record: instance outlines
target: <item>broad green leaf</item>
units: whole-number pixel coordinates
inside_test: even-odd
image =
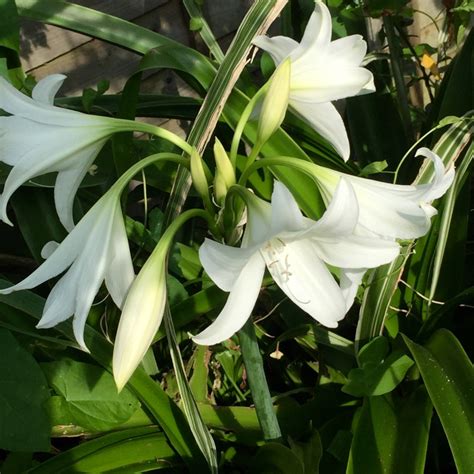
[[[439,329],[424,347],[415,343],[404,335],[404,340],[413,356],[422,376],[427,390],[440,419],[449,442],[459,474],[468,474],[474,472],[474,450],[466,448],[474,445],[474,429],[472,421],[474,417],[474,371],[473,366],[460,343],[451,332],[445,329]]]
[[[426,456],[429,432],[432,410],[432,406],[424,388],[422,386],[408,396],[402,397],[389,395],[366,398],[362,407],[354,420],[353,440],[346,474],[418,474],[423,473]]]
[[[176,455],[163,434],[155,427],[142,427],[111,433],[85,442],[54,457],[32,468],[29,472],[36,474],[68,474],[74,472],[144,472],[149,469],[172,468],[177,469],[181,466]]]
[[[100,367],[93,365],[66,359],[55,362],[43,363],[42,367],[50,384],[59,396],[63,397],[70,415],[70,419],[73,423],[93,431],[107,431],[127,421],[140,406],[139,401],[125,388],[119,395],[113,379],[110,374]]]
[[[308,441],[295,441],[289,438],[289,444],[292,451],[300,460],[304,467],[304,474],[318,474],[320,461],[323,453],[323,450],[319,433],[314,429]]]
[[[17,10],[14,0],[0,0],[0,31],[2,32],[0,38],[0,54],[7,53],[2,49],[5,48],[11,50],[11,53],[19,53],[19,42],[20,38],[19,31],[19,22]]]
[[[343,392],[356,396],[378,396],[392,391],[396,386],[402,382],[407,372],[413,364],[413,361],[406,355],[398,351],[394,351],[387,357],[379,363],[370,362],[362,365],[362,368],[351,369],[348,376],[349,380],[342,388]]]
[[[39,366],[30,353],[21,347],[9,331],[0,328],[0,345],[2,352],[0,363],[0,448],[12,451],[32,452],[37,451],[50,451],[50,426],[44,406],[49,397],[49,393],[46,380]]]
[[[154,420],[158,423],[165,433],[173,447],[187,464],[191,472],[200,474],[205,468],[204,459],[193,438],[182,412],[166,394],[159,384],[146,374],[142,368],[138,368],[130,380],[129,385]],[[44,303],[44,299],[30,291],[23,291],[9,295],[0,295],[0,300],[23,311],[37,320],[41,318]],[[111,368],[112,348],[111,344],[90,326],[86,325],[85,330],[86,343],[90,350],[93,358],[106,369],[110,372]],[[66,323],[57,324],[56,329],[71,341],[75,340],[70,324]],[[0,287],[6,287],[11,285],[4,280],[0,280]]]
[[[295,474],[305,474],[304,464],[297,455],[292,452],[292,450],[281,444],[275,443],[268,443],[260,448],[252,462],[253,468],[255,471],[261,474],[286,474],[290,473]]]

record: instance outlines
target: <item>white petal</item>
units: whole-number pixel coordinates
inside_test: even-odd
[[[333,61],[342,65],[358,67],[364,58],[367,50],[367,44],[361,35],[355,34],[338,39],[330,43],[328,50],[328,55],[331,56]]]
[[[13,115],[17,115],[31,120],[37,122],[61,126],[68,125],[92,125],[95,123],[109,123],[110,119],[86,115],[75,111],[68,110],[37,102],[19,91],[3,78],[0,77],[0,108]]]
[[[334,106],[330,103],[311,103],[294,100],[290,94],[290,106],[319,133],[331,143],[335,149],[346,162],[349,157],[350,153],[349,142],[344,123],[341,117]]]
[[[41,251],[41,256],[44,260],[45,259],[49,258],[59,246],[60,245],[58,242],[54,241],[48,241],[43,247]]]
[[[80,266],[73,264],[63,277],[57,282],[49,294],[44,307],[42,316],[36,327],[41,329],[50,328],[66,320],[74,314],[75,306],[75,300],[77,289],[77,282],[79,274]]]
[[[418,189],[422,189],[423,193],[420,199],[424,202],[430,202],[444,195],[447,190],[451,185],[454,179],[455,173],[453,164],[449,165],[446,169],[440,157],[427,148],[423,147],[416,151],[416,156],[424,156],[433,162],[435,169],[435,174],[431,183],[417,186]]]
[[[204,269],[218,287],[224,291],[231,291],[242,270],[247,264],[248,261],[256,251],[255,247],[249,248],[241,248],[231,247],[211,240],[206,238],[199,250],[199,257]]]
[[[61,74],[52,74],[54,75],[47,76],[39,81],[32,91],[32,98],[36,101],[43,104],[50,105],[54,105],[54,99],[58,91],[66,78],[66,76]]]
[[[250,248],[255,246],[259,246],[268,239],[271,234],[272,210],[271,204],[253,195],[249,195],[249,199],[247,199],[247,223],[244,235],[242,241],[242,247]]]
[[[314,246],[309,240],[302,240],[290,242],[284,242],[273,240],[261,251],[270,272],[275,281],[278,285],[294,303],[322,324],[328,327],[337,327],[339,320],[343,319],[346,312],[346,305],[341,290],[325,265],[320,259]]]
[[[152,258],[153,254],[146,263],[132,285],[125,301],[115,340],[113,355],[113,372],[117,387],[121,390],[133,373],[141,361],[152,342],[162,320],[166,302],[165,255]]]
[[[104,279],[107,265],[107,247],[111,233],[112,221],[112,216],[103,215],[101,219],[91,233],[81,254],[74,264],[78,266],[77,286],[75,300],[75,308],[73,322],[73,329],[75,337],[78,343],[83,350],[88,351],[84,339],[84,329],[89,312],[95,298]]]
[[[271,200],[272,212],[272,224],[271,222],[272,234],[275,235],[283,231],[288,232],[300,231],[304,226],[303,216],[291,192],[279,181],[274,181],[274,188]]]
[[[331,265],[338,267],[351,269],[364,267],[367,268],[373,268],[390,262],[398,256],[400,248],[396,242],[379,238],[373,238],[352,235],[344,237],[329,239],[320,239],[314,241],[318,254],[322,260]]]
[[[212,345],[224,341],[230,337],[242,327],[250,316],[260,291],[265,265],[261,256],[257,251],[248,261],[236,280],[223,309],[216,319],[210,326],[200,333],[192,338],[195,343],[203,345]]]
[[[340,285],[344,298],[346,302],[346,308],[348,312],[353,303],[359,287],[361,283],[366,270],[365,268],[360,268],[358,269],[350,269],[352,270],[343,269],[341,272],[340,281]]]
[[[332,22],[329,10],[324,3],[320,1],[316,1],[314,11],[311,15],[306,27],[302,40],[301,40],[299,49],[304,51],[310,49],[317,51],[325,50],[329,45],[332,33]],[[295,50],[295,56],[299,55]]]
[[[103,208],[103,201],[101,198],[94,206],[63,241],[51,255],[42,265],[26,278],[14,286],[0,290],[0,294],[7,294],[16,291],[33,288],[54,277],[66,270],[84,249],[84,244],[89,239],[91,234]],[[103,237],[98,237],[98,242],[102,241]]]
[[[113,300],[118,307],[121,308],[130,287],[135,277],[132,260],[119,200],[117,200],[112,230],[109,240],[108,257],[108,264],[105,275],[105,284]]]
[[[373,83],[373,75],[369,70],[359,67],[347,67],[336,64],[331,64],[330,57],[321,59],[318,63],[305,60],[303,63],[303,58],[292,66],[292,78],[290,96],[291,100],[297,100],[301,102],[319,103],[341,99],[357,95],[365,88]]]
[[[339,239],[352,233],[358,221],[359,211],[357,200],[354,190],[349,180],[345,177],[341,177],[330,202],[324,214],[317,222],[313,222],[311,226],[306,230],[295,235],[294,239],[310,238],[323,239]]]
[[[276,65],[280,64],[285,58],[289,56],[294,49],[298,47],[298,43],[294,40],[290,38],[282,36],[278,36],[270,38],[263,36],[257,36],[252,42],[258,47],[269,53]]]
[[[85,148],[74,154],[74,159],[76,162],[74,166],[60,171],[57,176],[54,189],[54,196],[56,209],[60,221],[67,230],[71,231],[74,226],[73,213],[73,205],[75,196],[78,189],[87,172],[105,143],[104,139]]]

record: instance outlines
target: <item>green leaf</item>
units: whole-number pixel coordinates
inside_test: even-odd
[[[49,393],[46,381],[40,367],[29,353],[21,347],[9,331],[0,328],[0,345],[2,353],[0,361],[0,448],[13,451],[50,451],[50,426],[44,406],[49,397]]]
[[[421,387],[407,397],[401,397],[390,395],[365,399],[363,406],[354,420],[353,440],[346,474],[419,474],[424,472],[430,424],[432,412],[432,406],[424,388]]]
[[[378,161],[370,163],[363,168],[360,172],[360,177],[365,177],[370,175],[379,173],[385,170],[388,166],[388,164],[386,160],[382,160],[384,161]]]
[[[382,395],[392,391],[404,378],[409,368],[413,365],[413,361],[401,351],[395,351],[388,355],[389,351],[389,347],[388,340],[384,337],[380,336],[372,340],[361,349],[358,355],[359,362],[361,367],[351,370],[348,375],[349,380],[342,389],[343,392],[356,396],[373,396]]]
[[[268,443],[261,447],[258,451],[252,463],[254,471],[263,474],[286,474],[290,473],[295,474],[305,474],[305,471],[303,463],[296,454],[295,454],[288,448],[281,444],[275,443]]]
[[[16,5],[14,0],[0,0],[0,29],[1,33],[0,38],[0,53],[3,47],[11,50],[19,54],[19,42],[20,38],[19,31],[19,20]]]
[[[61,361],[41,364],[50,384],[58,395],[62,396],[67,405],[70,416],[70,422],[93,431],[104,431],[109,430],[127,421],[138,408],[140,404],[136,397],[125,388],[119,395],[113,379],[109,373],[97,366],[71,360],[59,360]]]
[[[474,470],[474,450],[466,448],[474,444],[474,429],[472,421],[474,417],[474,370],[472,364],[460,343],[452,333],[445,329],[439,329],[432,337],[425,347],[415,343],[404,335],[404,340],[413,356],[422,376],[427,390],[440,419],[449,442],[459,474],[471,474]]]
[[[378,396],[392,391],[396,386],[402,382],[407,372],[413,364],[413,361],[405,354],[395,351],[379,364],[371,363],[367,363],[361,368],[352,369],[348,374],[349,381],[342,388],[343,392],[356,396]]]
[[[197,279],[202,269],[202,266],[199,258],[198,251],[194,248],[178,242],[174,247],[170,258],[172,266],[178,270],[180,275],[181,275],[187,280],[193,280]]]
[[[323,449],[319,433],[314,429],[308,441],[300,442],[295,441],[291,438],[289,438],[289,444],[292,451],[300,460],[304,467],[305,474],[318,474],[320,461],[323,454]]]
[[[75,472],[115,472],[144,472],[150,469],[173,468],[179,469],[179,463],[175,453],[158,427],[141,427],[132,429],[115,432],[84,442],[77,446],[64,452],[33,468],[28,472],[36,474],[67,474]]]

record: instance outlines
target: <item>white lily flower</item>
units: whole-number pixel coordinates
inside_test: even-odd
[[[163,318],[167,295],[166,280],[166,264],[168,248],[168,244],[161,241],[144,265],[131,286],[123,307],[122,313],[116,335],[113,354],[113,373],[116,384],[119,391],[123,388],[145,355],[153,340]]]
[[[74,315],[73,326],[75,338],[82,349],[87,350],[84,340],[84,326],[93,301],[103,281],[116,305],[121,307],[134,277],[133,267],[120,204],[120,193],[111,190],[100,199],[80,221],[67,237],[56,247],[41,266],[25,279],[12,287],[0,290],[0,295],[35,287],[67,270],[52,289],[46,301],[38,328],[50,328]],[[54,245],[45,245],[43,255],[49,252]]]
[[[353,189],[348,180],[341,179],[331,202],[322,218],[316,222],[306,218],[302,215],[291,193],[279,182],[275,183],[271,205],[254,196],[247,198],[248,220],[241,248],[230,247],[207,239],[201,247],[199,253],[203,267],[218,287],[230,293],[224,308],[215,321],[205,330],[192,338],[197,344],[212,345],[227,339],[242,327],[250,315],[259,293],[266,266],[274,280],[293,302],[319,322],[328,327],[336,327],[352,304],[355,293],[350,283],[352,270],[375,267],[393,260],[398,255],[399,247],[395,242],[376,238],[354,235],[353,230],[358,220],[358,208]],[[325,264],[342,268],[341,287],[334,278]]]
[[[435,173],[431,183],[415,185],[397,185],[348,175],[330,169],[315,165],[317,170],[314,174],[326,202],[330,202],[336,191],[337,185],[342,176],[351,183],[358,201],[359,209],[359,221],[355,232],[359,234],[375,234],[384,238],[395,239],[411,239],[421,237],[429,231],[431,217],[437,213],[436,209],[429,203],[442,196],[452,184],[455,173],[453,164],[446,168],[439,156],[426,148],[421,148],[417,151],[416,156],[423,156],[433,161]]]
[[[80,184],[99,152],[111,135],[117,132],[137,129],[137,123],[130,121],[90,115],[54,106],[53,101],[55,95],[63,83],[65,76],[57,74],[46,77],[37,83],[30,98],[16,90],[5,78],[0,78],[0,108],[12,115],[0,118],[0,161],[13,167],[6,180],[0,200],[0,219],[11,225],[6,213],[8,201],[13,193],[24,183],[37,176],[52,172],[58,172],[54,190],[55,203],[60,220],[67,230],[71,230],[74,226],[72,211],[74,196]]]
[[[344,160],[348,160],[350,153],[349,143],[343,120],[331,101],[375,91],[372,72],[360,66],[366,52],[367,46],[361,35],[352,35],[331,42],[332,23],[329,11],[323,2],[316,1],[315,9],[310,18],[300,44],[289,37],[279,36],[271,38],[259,36],[253,42],[256,46],[268,52],[277,65],[290,58],[291,62],[291,72],[289,102],[290,107],[303,118],[319,133],[331,143]]]

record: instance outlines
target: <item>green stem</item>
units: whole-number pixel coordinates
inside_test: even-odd
[[[255,106],[258,100],[268,87],[267,82],[253,97],[248,103],[245,108],[241,115],[235,130],[231,146],[230,155],[230,159],[235,171],[236,167],[236,163],[238,147],[244,130],[246,125]]]
[[[189,159],[183,157],[174,153],[166,152],[154,154],[143,159],[136,163],[120,176],[114,184],[109,191],[110,192],[113,190],[121,193],[129,181],[140,171],[151,164],[162,160],[167,161],[171,161],[185,167],[189,167]]]
[[[271,396],[263,367],[263,361],[260,352],[252,320],[250,318],[238,333],[241,351],[246,369],[247,376],[258,419],[263,432],[265,440],[270,441],[270,440],[277,441],[281,440],[282,436],[276,415],[274,411]]]
[[[139,132],[148,133],[166,140],[180,148],[181,150],[190,155],[192,151],[192,146],[190,145],[183,139],[174,133],[165,129],[148,123],[136,121],[127,120],[123,119],[112,119],[116,125],[118,121],[122,122],[125,131],[134,131]]]
[[[415,137],[413,132],[410,114],[408,98],[406,87],[403,75],[402,60],[401,62],[402,52],[395,30],[392,16],[383,16],[383,22],[389,47],[390,53],[392,73],[395,81],[397,95],[403,124],[406,136],[410,143],[414,141]]]

